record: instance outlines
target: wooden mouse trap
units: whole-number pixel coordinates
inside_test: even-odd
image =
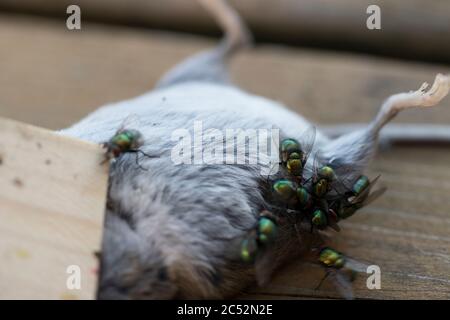
[[[104,152],[98,145],[62,136],[48,130],[6,119],[0,118],[0,215],[0,299],[95,299],[97,283],[98,260],[95,254],[101,247],[103,220],[107,191],[108,165],[100,165]]]

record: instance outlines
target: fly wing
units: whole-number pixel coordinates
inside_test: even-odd
[[[364,196],[361,194],[354,198],[351,202],[351,204],[355,204],[359,206],[360,207],[366,206],[368,205],[377,199],[381,196],[387,191],[387,187],[382,187],[372,192],[367,196],[367,195],[370,190],[366,192],[364,192]]]
[[[317,177],[318,171],[321,165],[320,160],[320,156],[319,152],[315,152],[313,156],[312,171],[312,183]]]
[[[328,215],[328,223],[329,227],[333,229],[334,231],[339,232],[341,230],[338,224],[338,217],[334,210],[332,209],[327,209]]]
[[[338,195],[342,195],[351,192],[352,188],[351,187],[354,182],[353,180],[354,174],[354,168],[353,164],[345,164],[339,163],[333,158],[327,162],[327,165],[334,169],[336,178],[333,184],[333,189]]]
[[[378,180],[380,176],[379,174],[376,178],[371,181],[369,187],[349,201],[350,205],[359,205],[359,207],[362,207],[368,205],[382,195],[387,189],[386,187],[382,187],[378,189],[371,193],[370,192],[375,184]]]
[[[273,242],[261,248],[261,250],[258,254],[255,261],[255,273],[257,282],[259,286],[263,286],[267,284],[276,268],[281,265],[289,259],[292,259],[295,252],[299,253],[305,251],[305,244],[302,238],[300,239],[288,232],[292,226],[284,227],[280,225],[279,227],[278,238]]]
[[[309,128],[304,131],[300,139],[301,149],[303,153],[303,160],[302,158],[303,165],[305,164],[308,158],[312,151],[316,136],[316,127],[314,126],[310,126]]]
[[[370,188],[374,186],[381,176],[382,175],[379,175],[375,177],[375,178],[370,181]]]
[[[342,297],[348,300],[353,300],[354,298],[352,284],[351,280],[348,275],[347,275],[340,270],[335,270],[337,271],[330,271],[334,273],[331,275],[331,279],[332,279],[337,290]]]
[[[278,259],[278,255],[276,254],[276,250],[275,245],[272,245],[259,254],[256,259],[255,264],[255,273],[258,286],[265,286],[270,280],[271,276],[275,270],[275,269],[279,264]]]
[[[386,192],[387,188],[385,187],[383,187],[376,190],[370,194],[369,195],[364,201],[363,204],[363,206],[365,206],[371,203],[377,199]]]
[[[346,262],[345,267],[346,267],[354,271],[361,273],[366,273],[366,272],[368,265],[364,263],[358,261],[354,259],[347,257],[346,258]]]
[[[273,175],[274,175],[278,172],[280,164],[281,164],[280,153],[280,140],[279,135],[277,135],[278,139],[275,139],[273,134],[270,134],[270,154],[269,159],[266,159],[269,161],[268,166],[269,166],[267,174],[267,179],[268,179]],[[272,130],[279,130],[279,129],[273,126],[272,125]]]
[[[118,133],[126,129],[138,129],[140,125],[140,121],[138,115],[134,113],[132,113],[125,117],[125,118],[122,122],[118,130],[117,131]]]

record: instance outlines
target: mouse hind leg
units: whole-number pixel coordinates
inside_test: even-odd
[[[348,179],[355,179],[359,176],[369,163],[375,153],[378,142],[379,134],[383,127],[388,123],[401,111],[412,108],[428,108],[437,105],[448,93],[450,89],[450,80],[448,76],[438,74],[431,88],[428,90],[428,84],[423,84],[419,90],[406,93],[401,93],[393,95],[384,102],[374,120],[364,127],[358,130],[343,135],[333,140],[327,145],[325,145],[322,151],[322,160],[337,168],[345,168],[345,171],[349,173]]]
[[[226,64],[228,59],[239,50],[249,45],[252,38],[250,33],[238,14],[225,0],[197,0],[214,18],[224,32],[224,37],[217,47],[207,51],[195,55],[182,62],[167,73],[157,84],[157,88],[166,87],[184,82],[195,81],[201,81],[228,84],[230,83]]]

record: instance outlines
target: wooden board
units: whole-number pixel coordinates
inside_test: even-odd
[[[450,2],[439,0],[313,0],[278,0],[274,1],[260,0],[229,0],[248,23],[258,39],[291,44],[359,51],[398,56],[408,58],[450,62]],[[125,2],[121,0],[46,0],[45,2],[32,0],[1,0],[0,8],[22,12],[55,16],[63,22],[68,5],[77,4],[81,7],[84,20],[102,21],[175,30],[186,32],[219,33],[218,29],[214,22],[202,8],[195,1],[185,0],[129,0]],[[378,5],[381,10],[381,30],[369,30],[366,26],[367,15],[366,10],[371,5]]]
[[[100,165],[103,153],[99,146],[60,136],[52,132],[13,121],[0,118],[0,206],[0,299],[90,299],[95,298],[98,261],[94,254],[100,250],[104,211],[106,199],[108,165]],[[67,272],[68,266],[77,266],[80,271],[81,288],[68,287],[66,283],[74,271]]]
[[[150,32],[125,28],[85,24],[82,32],[67,32],[63,23],[2,16],[0,20],[0,42],[10,44],[0,50],[0,114],[51,128],[58,128],[74,122],[103,103],[125,99],[149,90],[165,70],[188,55],[210,46],[212,42],[199,38]],[[450,232],[449,195],[450,149],[441,147],[409,147],[403,146],[382,152],[372,166],[370,174],[382,174],[381,182],[389,187],[389,193],[343,225],[343,232],[335,237],[335,247],[358,259],[380,265],[382,272],[382,289],[371,291],[365,288],[365,278],[359,278],[356,283],[356,298],[450,298]],[[432,81],[436,72],[450,73],[450,66],[413,63],[362,56],[268,46],[261,46],[240,56],[232,64],[232,76],[244,89],[281,101],[294,110],[319,123],[365,122],[371,119],[384,99],[392,93],[418,88],[423,81]],[[314,290],[323,275],[321,270],[308,264],[295,262],[279,272],[268,287],[250,289],[241,297],[268,298],[334,298],[338,295],[327,282],[319,292]],[[396,121],[450,124],[450,99],[446,98],[438,108],[424,111],[409,111],[400,115]]]

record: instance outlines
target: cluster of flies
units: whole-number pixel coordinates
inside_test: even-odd
[[[315,156],[313,165],[312,176],[308,179],[304,179],[305,165],[310,155],[315,138],[315,131],[313,127],[306,132],[302,143],[292,138],[284,139],[280,145],[280,164],[285,174],[282,178],[271,182],[272,192],[276,199],[285,205],[286,211],[297,212],[301,219],[308,219],[312,232],[329,228],[339,232],[338,222],[351,216],[358,210],[381,195],[386,189],[380,189],[370,194],[372,187],[378,177],[371,182],[367,176],[362,175],[348,188],[339,179],[334,168],[330,165],[321,165]],[[253,229],[249,231],[246,238],[241,241],[240,258],[247,263],[253,262],[260,251],[275,241],[280,217],[267,210],[260,212],[257,224]],[[101,145],[106,149],[104,162],[117,158],[126,153],[136,153],[136,163],[141,169],[147,170],[139,165],[139,154],[151,158],[153,157],[139,149],[144,143],[142,134],[138,130],[125,128],[123,124],[110,139]],[[325,278],[331,274],[340,284],[343,294],[350,291],[348,281],[339,271],[350,271],[351,275],[364,269],[361,264],[329,247],[314,248],[318,253],[317,260],[327,271]],[[344,186],[344,192],[337,192],[336,183]]]
[[[308,221],[310,227],[310,233],[330,228],[336,231],[340,230],[338,222],[351,216],[358,210],[381,195],[386,190],[382,188],[371,193],[371,189],[378,177],[371,182],[367,176],[362,175],[347,186],[343,179],[339,179],[335,169],[330,165],[321,165],[316,154],[313,159],[312,174],[310,178],[306,179],[304,177],[306,163],[311,153],[315,137],[315,128],[311,127],[303,135],[302,143],[292,138],[284,139],[280,144],[280,163],[283,173],[281,178],[270,182],[271,191],[275,199],[284,206],[280,213],[274,214],[266,210],[261,213],[257,224],[254,229],[249,232],[247,236],[241,243],[240,255],[242,260],[247,263],[254,262],[257,255],[276,239],[281,215],[288,212],[295,212],[299,219]],[[341,271],[352,274],[363,269],[362,265],[332,248],[326,247],[312,248],[318,253],[317,258],[319,264],[326,268],[326,277],[331,274],[335,275],[338,281],[345,285],[344,281],[339,280]]]

